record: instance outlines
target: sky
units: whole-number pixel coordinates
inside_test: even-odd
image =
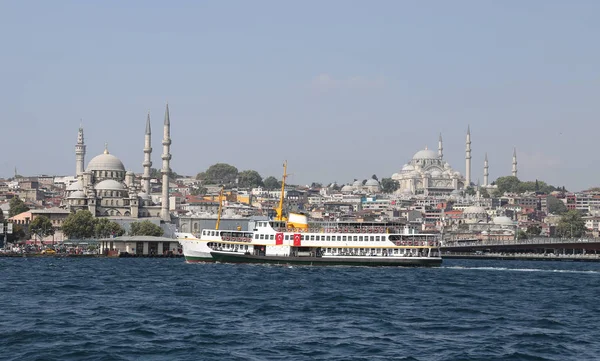
[[[472,138],[472,180],[483,179],[483,160],[487,151],[491,180],[511,174],[513,147],[517,149],[520,180],[540,180],[575,191],[600,185],[598,138],[600,131],[600,91],[599,2],[539,0],[519,1],[408,1],[168,1],[0,1],[0,132],[1,138],[0,177],[11,177],[16,166],[20,175],[74,175],[76,134],[82,121],[87,146],[86,163],[107,146],[131,171],[142,172],[145,121],[148,111],[152,120],[153,165],[159,169],[164,108],[168,101],[171,117],[172,169],[179,174],[194,175],[215,163],[226,162],[241,170],[254,169],[264,176],[281,176],[283,160],[288,160],[289,181],[296,184],[337,182],[341,184],[377,175],[381,179],[399,171],[421,148],[436,149],[440,132],[444,138],[444,157],[457,171],[465,172],[465,133],[470,125]]]

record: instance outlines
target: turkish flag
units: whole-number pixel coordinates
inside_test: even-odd
[[[301,246],[301,235],[299,234],[294,234],[293,239],[293,245],[296,246]]]
[[[275,244],[278,245],[282,245],[283,243],[284,237],[283,233],[276,233],[276,235],[275,240],[276,240]]]

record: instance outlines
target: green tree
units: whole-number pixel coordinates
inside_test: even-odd
[[[273,190],[281,188],[281,182],[274,177],[273,176],[269,176],[263,180],[264,187],[268,190]]]
[[[13,243],[15,243],[21,240],[25,239],[26,235],[24,228],[20,225],[16,224],[13,224],[13,233],[11,234],[6,234],[6,239],[5,237],[6,242]]]
[[[564,202],[563,202],[559,199],[553,196],[548,196],[546,200],[547,204],[548,211],[549,213],[558,215],[565,214],[568,210]]]
[[[262,186],[263,182],[262,178],[258,172],[253,170],[246,170],[238,173],[238,186],[242,188],[254,188]]]
[[[64,234],[69,238],[90,238],[94,236],[95,232],[95,227],[97,220],[93,216],[88,210],[80,210],[75,213],[70,214],[63,223],[62,228]]]
[[[521,240],[528,239],[528,236],[526,232],[522,230],[518,230],[517,235],[517,239]]]
[[[556,232],[559,237],[566,238],[575,238],[583,236],[585,234],[586,230],[585,222],[582,217],[578,210],[570,210],[561,216],[561,217],[556,228]]]
[[[487,189],[485,188],[480,188],[480,193],[482,198],[490,198],[490,195]]]
[[[323,187],[321,183],[313,182],[312,182],[310,186],[311,190],[312,189],[322,188]]]
[[[40,238],[40,240],[47,236],[52,235],[55,233],[52,223],[48,217],[44,216],[37,216],[31,223],[29,227],[30,232]]]
[[[528,225],[526,232],[529,238],[530,237],[535,237],[540,235],[542,231],[542,229],[540,226],[536,225],[530,225],[529,227]]]
[[[106,218],[99,218],[96,223],[94,227],[94,232],[96,237],[101,238],[107,238],[112,236],[116,237],[121,236],[126,232],[121,225],[117,223]]]
[[[156,179],[161,179],[162,177],[162,173],[161,169],[153,168],[151,168],[150,171],[150,177]],[[180,175],[170,169],[168,175],[169,173],[169,178],[172,179],[178,178],[181,176]]]
[[[196,187],[198,188],[193,188],[190,192],[190,194],[194,196],[205,195],[207,194],[208,190],[206,187]]]
[[[130,224],[131,229],[130,230],[130,236],[154,236],[159,237],[163,235],[163,229],[159,226],[147,220],[139,222],[134,222]]]
[[[30,210],[19,197],[13,197],[9,202],[9,217],[12,217],[21,213],[26,212]]]
[[[465,194],[472,196],[474,196],[476,193],[475,189],[471,186],[468,186],[465,190]]]
[[[383,193],[392,193],[396,191],[399,187],[399,183],[397,181],[390,178],[382,178],[380,185]]]
[[[375,175],[377,174],[373,174],[371,178],[375,180],[379,181],[377,176]]]
[[[238,176],[238,169],[231,165],[224,163],[218,163],[213,165],[212,165],[204,172],[205,176],[204,183],[221,184],[230,185],[234,184],[236,179]]]
[[[518,178],[513,176],[506,176],[504,177],[499,177],[496,181],[497,189],[502,195],[506,192],[517,193],[520,191],[519,187],[521,182],[520,182]]]

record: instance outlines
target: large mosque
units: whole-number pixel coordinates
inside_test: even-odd
[[[170,150],[171,141],[170,134],[170,122],[169,109],[167,103],[164,120],[162,167],[162,191],[160,202],[155,203],[150,195],[151,191],[150,179],[151,157],[151,130],[149,114],[146,122],[143,170],[142,179],[137,179],[132,171],[127,171],[120,159],[110,153],[107,146],[102,154],[92,158],[84,170],[84,163],[86,148],[84,141],[83,127],[79,127],[78,140],[76,146],[76,171],[77,181],[66,188],[66,208],[72,211],[83,209],[89,210],[92,214],[98,217],[109,216],[131,218],[156,217],[166,222],[171,222],[169,210],[169,176],[171,155]]]
[[[399,184],[398,191],[399,194],[433,196],[440,195],[445,196],[459,193],[466,188],[473,185],[471,174],[471,135],[469,126],[466,137],[465,176],[453,169],[448,162],[443,159],[443,141],[440,134],[437,153],[426,148],[417,152],[413,157],[409,163],[405,164],[400,172],[392,174],[392,179],[396,180]],[[489,165],[486,153],[484,164],[483,188],[494,188],[489,182]],[[512,175],[517,177],[517,158],[515,149],[513,153]]]

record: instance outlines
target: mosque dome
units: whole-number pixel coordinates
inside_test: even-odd
[[[362,181],[358,180],[354,181],[354,182],[352,186],[355,187],[361,187],[363,186]]]
[[[125,171],[125,168],[122,162],[115,156],[109,153],[107,149],[105,149],[104,153],[97,156],[92,159],[88,164],[86,171]]]
[[[79,181],[77,181],[69,185],[66,189],[66,191],[83,191],[83,186],[81,182]]]
[[[409,164],[405,164],[402,169],[403,172],[407,172],[415,170],[413,166]]]
[[[510,226],[514,225],[514,223],[511,218],[510,218],[506,216],[499,216],[493,218],[493,223],[496,225],[506,226]]]
[[[372,179],[367,180],[365,184],[365,186],[379,186],[379,182],[377,180],[370,178]]]
[[[468,206],[463,212],[463,214],[487,214],[486,210],[483,207],[479,206]]]
[[[125,186],[120,182],[111,179],[107,179],[102,181],[95,185],[95,189],[98,190],[109,190],[111,191],[116,190],[120,191],[122,190],[126,190]]]
[[[352,192],[354,190],[353,186],[349,185],[344,185],[341,189],[342,192]]]
[[[79,190],[78,190],[76,191],[75,191],[68,196],[69,199],[85,199],[86,197],[85,193],[83,191]]]
[[[439,158],[436,152],[433,151],[426,148],[426,149],[418,151],[413,157],[412,159],[414,160],[429,159],[437,159]]]

